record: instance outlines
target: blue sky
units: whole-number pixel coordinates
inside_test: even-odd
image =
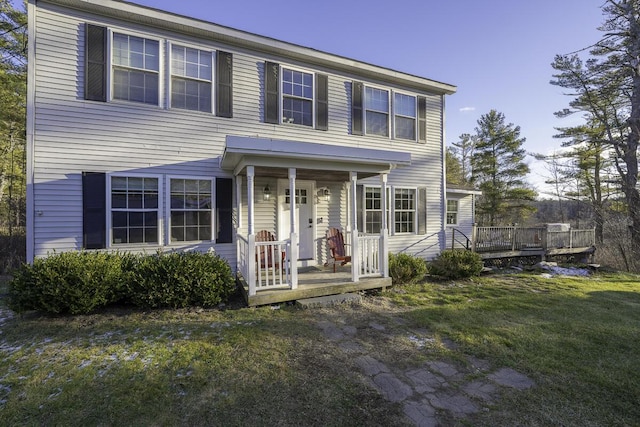
[[[603,21],[601,10],[602,0],[366,0],[326,0],[319,2],[293,2],[289,0],[233,0],[225,3],[208,0],[135,0],[136,3],[193,17],[335,54],[456,85],[459,92],[446,98],[446,144],[456,141],[461,133],[473,133],[480,116],[493,108],[504,113],[507,121],[521,127],[521,136],[526,138],[525,149],[529,152],[552,152],[561,142],[553,139],[554,127],[568,125],[578,119],[557,119],[553,113],[567,106],[570,98],[562,94],[562,90],[549,84],[553,71],[550,65],[555,55],[573,52],[596,43],[602,34],[596,29]],[[529,180],[540,189],[546,169],[529,157],[529,163],[533,171]]]

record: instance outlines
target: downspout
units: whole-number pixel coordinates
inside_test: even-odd
[[[36,55],[36,0],[29,0],[27,5],[28,21],[28,42],[27,87],[26,126],[26,200],[26,262],[32,264],[34,259],[35,251],[35,238],[34,234],[35,230],[34,215],[35,211],[34,190],[34,173],[35,119],[35,90],[36,83],[35,79]]]

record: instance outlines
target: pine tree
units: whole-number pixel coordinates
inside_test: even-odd
[[[476,211],[481,223],[492,226],[502,222],[522,222],[528,214],[535,210],[531,203],[536,198],[536,192],[529,187],[525,180],[530,168],[524,161],[525,151],[522,146],[526,139],[520,137],[520,127],[505,123],[505,115],[494,110],[480,117],[477,123],[475,148],[471,158],[472,174],[472,183],[483,192],[476,205]]]
[[[455,184],[460,185],[467,184],[463,174],[462,169],[461,161],[456,157],[455,153],[451,147],[448,147],[445,154],[446,154],[445,160],[446,166],[446,182],[450,184]]]

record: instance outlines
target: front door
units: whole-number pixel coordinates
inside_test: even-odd
[[[312,260],[314,257],[314,237],[315,233],[314,212],[313,182],[309,181],[298,181],[297,179],[296,184],[295,204],[298,212],[295,232],[299,235],[299,260]],[[290,215],[291,203],[290,190],[288,187],[288,181],[282,179],[279,183],[279,234],[281,239],[289,236],[291,228]]]

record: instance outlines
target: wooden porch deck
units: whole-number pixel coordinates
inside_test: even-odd
[[[248,285],[242,276],[238,276],[239,287],[248,306],[259,306],[316,297],[341,294],[365,290],[378,289],[384,289],[392,285],[392,279],[380,277],[362,277],[359,282],[352,282],[350,266],[339,266],[334,274],[331,266],[325,267],[324,266],[299,268],[298,273],[298,289],[277,289],[259,290],[256,295],[250,296]]]

